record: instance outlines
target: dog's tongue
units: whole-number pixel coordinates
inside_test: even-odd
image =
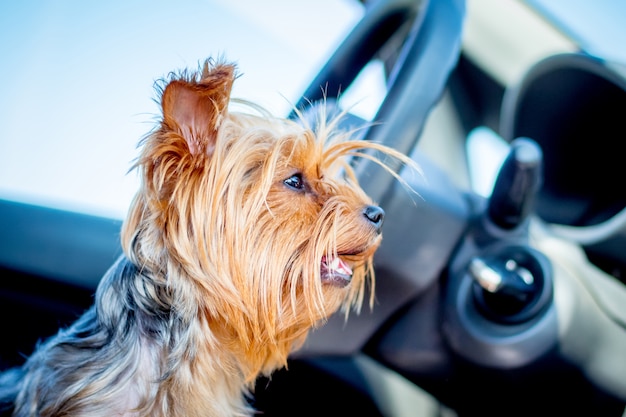
[[[353,272],[349,265],[339,257],[329,257],[323,256],[321,264],[321,278],[324,283],[330,284],[341,288],[347,286],[351,281]]]
[[[351,276],[353,271],[348,264],[338,257],[333,257],[330,262],[325,262],[328,269],[333,272],[339,274],[347,276]]]

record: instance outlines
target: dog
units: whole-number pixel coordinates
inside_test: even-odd
[[[256,104],[230,98],[233,84],[239,76],[237,66],[222,58],[205,60],[197,69],[174,72],[156,84],[161,113],[154,128],[139,143],[140,153],[132,167],[140,172],[141,185],[131,204],[121,232],[123,254],[104,275],[96,291],[94,304],[72,325],[38,346],[22,367],[5,372],[0,378],[2,402],[12,405],[14,416],[126,416],[249,416],[255,413],[250,401],[255,380],[285,366],[289,353],[301,346],[310,330],[320,325],[335,311],[358,311],[369,287],[372,305],[374,279],[373,256],[381,242],[384,213],[359,186],[350,162],[355,156],[368,157],[387,167],[378,154],[412,164],[409,158],[385,146],[353,138],[353,133],[339,130],[339,118],[326,117],[323,110],[316,124],[274,117]],[[234,105],[241,105],[246,111],[231,111]]]

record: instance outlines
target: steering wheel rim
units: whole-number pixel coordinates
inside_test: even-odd
[[[365,15],[336,50],[306,89],[296,105],[296,109],[303,109],[325,99],[338,100],[341,92],[346,90],[354,81],[365,66],[374,59],[384,46],[392,40],[402,44],[397,54],[389,69],[387,83],[387,93],[375,116],[364,135],[365,139],[385,144],[407,155],[413,150],[418,141],[429,113],[443,93],[449,76],[457,62],[460,53],[462,28],[465,11],[465,0],[379,0],[368,5]],[[382,204],[393,177],[383,172],[383,168],[370,161],[362,160],[356,167],[356,173],[362,187],[374,200]],[[396,173],[401,169],[400,161],[391,161],[390,166]],[[295,111],[289,117],[295,117]]]

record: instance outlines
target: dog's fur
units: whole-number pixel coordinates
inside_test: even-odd
[[[122,228],[123,255],[107,272],[97,289],[95,303],[78,321],[38,347],[23,367],[5,373],[0,379],[4,401],[13,404],[15,416],[245,416],[253,413],[246,398],[257,378],[285,365],[289,352],[301,345],[309,331],[338,309],[360,308],[367,286],[373,287],[372,257],[381,240],[382,210],[375,206],[359,187],[348,162],[354,156],[374,157],[362,151],[369,148],[410,163],[409,159],[382,145],[354,139],[336,129],[338,120],[319,117],[319,125],[311,128],[292,121],[274,118],[248,102],[249,113],[229,111],[231,87],[237,76],[235,65],[222,60],[208,61],[197,71],[184,71],[167,77],[159,87],[162,116],[155,130],[143,139],[136,166],[143,180]]]

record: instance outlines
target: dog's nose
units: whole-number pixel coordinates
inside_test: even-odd
[[[384,210],[378,206],[370,205],[365,207],[363,213],[369,222],[379,230],[382,226],[384,218]]]

